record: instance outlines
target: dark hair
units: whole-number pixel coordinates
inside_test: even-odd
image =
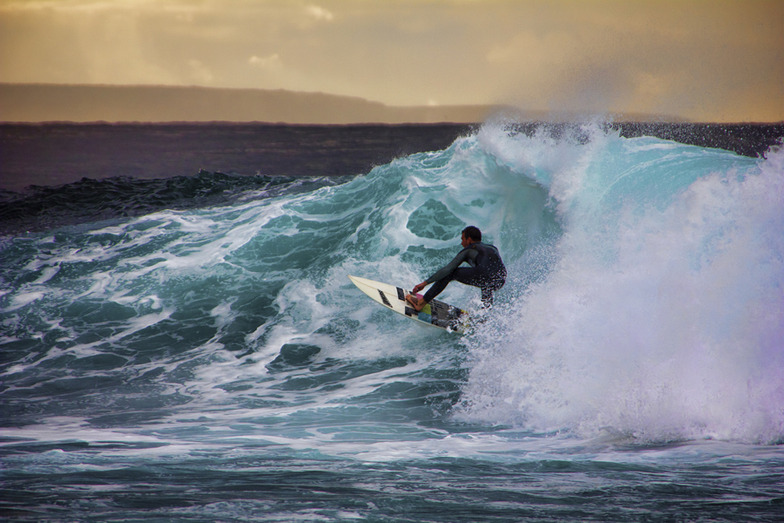
[[[481,242],[482,238],[482,233],[477,227],[473,226],[467,226],[462,232],[462,234],[471,239],[477,242]]]

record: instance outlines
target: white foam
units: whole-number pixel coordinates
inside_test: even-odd
[[[3,312],[11,312],[24,307],[34,302],[43,298],[46,294],[45,289],[34,287],[26,291],[16,293],[11,301],[10,306],[4,309]]]
[[[546,281],[528,287],[509,318],[497,320],[474,340],[471,378],[465,390],[465,405],[457,416],[494,423],[512,423],[542,431],[565,429],[591,435],[608,428],[642,439],[658,440],[709,437],[747,441],[775,441],[784,435],[784,386],[784,309],[783,174],[780,154],[761,164],[756,173],[740,177],[732,170],[696,181],[663,210],[653,205],[620,211],[617,227],[586,221],[595,217],[587,214],[569,224],[557,247],[558,260]],[[580,198],[580,191],[560,193]]]

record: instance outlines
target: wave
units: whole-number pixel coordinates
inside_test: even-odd
[[[317,434],[356,430],[360,420],[384,418],[379,411],[413,425],[401,432],[427,438],[434,424],[447,420],[536,431],[563,431],[584,436],[611,433],[646,441],[708,437],[769,442],[784,438],[783,322],[782,151],[772,150],[762,159],[648,137],[627,138],[601,125],[538,127],[530,133],[505,124],[487,124],[443,150],[413,154],[377,167],[364,176],[336,179],[273,179],[203,174],[195,181],[179,180],[170,196],[165,182],[101,181],[97,203],[85,200],[62,213],[79,217],[80,207],[111,207],[114,219],[3,240],[2,255],[3,380],[5,402],[18,424],[65,411],[104,426],[119,422],[113,413],[133,411],[139,420],[240,408],[244,419],[276,420],[268,430],[295,434],[309,425]],[[348,273],[410,286],[442,265],[458,250],[460,229],[477,224],[503,254],[511,275],[493,314],[469,337],[429,332],[376,306],[351,288]],[[445,300],[474,310],[479,302],[477,290],[453,283],[444,294]],[[158,197],[171,209],[145,210]],[[389,431],[374,428],[367,438],[389,438]],[[138,215],[117,220],[128,204]]]
[[[79,181],[59,186],[30,186],[24,192],[0,191],[0,234],[8,235],[32,231],[44,231],[52,228],[108,220],[120,220],[143,215],[166,209],[185,209],[232,204],[239,198],[246,198],[250,192],[254,197],[268,197],[289,193],[295,193],[341,182],[346,177],[296,177],[259,175],[251,176],[201,171],[196,175],[154,179],[141,179],[126,177],[112,177],[100,179],[83,178]]]

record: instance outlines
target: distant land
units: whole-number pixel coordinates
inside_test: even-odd
[[[32,84],[0,84],[0,122],[27,123],[60,122],[158,123],[163,122],[253,122],[299,124],[335,124],[480,123],[495,115],[508,115],[520,121],[572,120],[568,115],[556,115],[540,111],[529,111],[498,105],[390,106],[360,98],[319,93],[292,92],[283,90],[231,89],[195,87]],[[677,118],[647,115],[625,115],[615,117],[626,121],[684,121]]]
[[[318,93],[306,93],[281,90],[229,89],[193,87],[82,85],[17,84],[0,84],[0,122],[206,122],[211,121],[285,123],[291,124],[420,123],[436,123],[440,122],[469,123],[480,122],[498,108],[490,106],[443,106],[395,107],[359,98]]]

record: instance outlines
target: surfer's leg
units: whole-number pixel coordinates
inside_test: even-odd
[[[480,287],[481,289],[481,299],[483,307],[487,309],[491,308],[493,304],[493,296],[494,292],[502,288],[505,283],[505,279],[501,276],[489,277],[489,284],[487,279],[480,279],[481,283]]]
[[[444,278],[433,283],[422,298],[412,294],[407,294],[405,298],[408,303],[418,312],[422,310],[426,304],[427,304],[445,289],[448,284],[452,281],[457,270],[451,274]]]
[[[428,303],[442,292],[451,281],[455,280],[461,283],[474,286],[481,287],[480,271],[472,267],[459,267],[443,279],[434,282],[428,291],[424,294],[424,302]]]
[[[486,279],[485,276],[485,272],[475,267],[462,267],[455,270],[452,275],[452,278],[457,281],[464,284],[482,288],[485,284]]]
[[[452,281],[454,272],[448,276],[444,278],[433,283],[424,296],[423,301],[428,303],[442,292],[451,281]]]
[[[481,288],[481,300],[483,308],[491,308],[494,302],[494,292],[500,289],[504,284],[504,279],[487,273],[487,271],[480,268],[473,267],[471,268],[461,268],[461,273],[455,272],[454,279],[461,283]]]
[[[408,300],[417,311],[419,311],[443,291],[450,282],[454,280],[464,284],[479,287],[482,291],[482,301],[487,305],[492,305],[492,295],[494,288],[487,285],[487,281],[486,272],[476,267],[459,267],[446,277],[433,283],[423,297],[416,302]],[[411,297],[416,300],[415,296]]]
[[[485,286],[486,287],[481,287],[481,296],[482,308],[488,309],[492,307],[493,303],[493,289]]]

